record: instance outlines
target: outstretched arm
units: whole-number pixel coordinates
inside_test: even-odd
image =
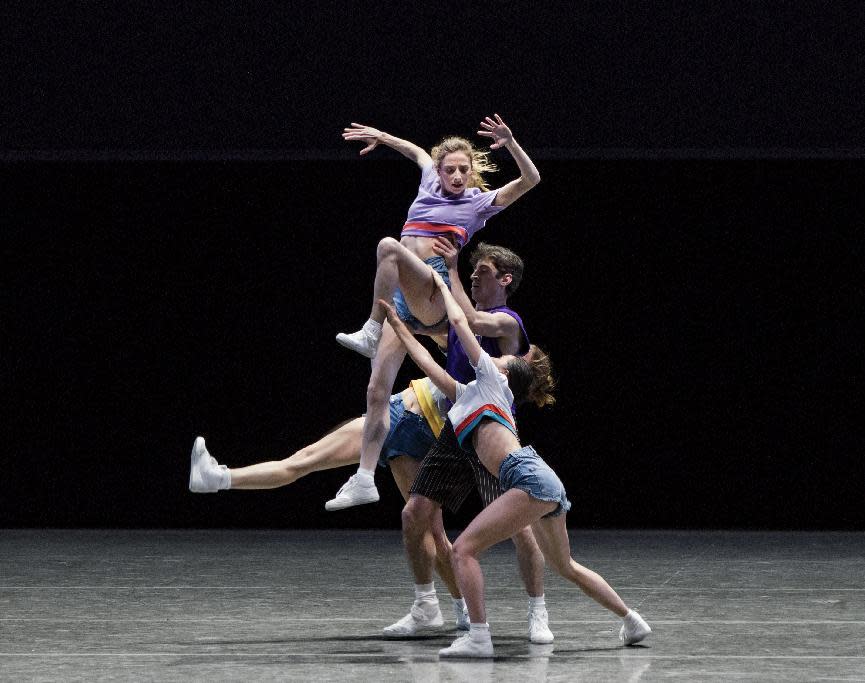
[[[408,141],[391,135],[374,128],[353,122],[349,128],[345,128],[342,135],[345,140],[350,141],[358,140],[367,144],[360,152],[360,156],[367,154],[380,144],[383,144],[394,149],[415,162],[422,168],[432,163],[432,159],[425,150]]]
[[[480,344],[469,326],[465,314],[438,273],[430,268],[434,282],[443,298],[450,325],[454,328],[472,365],[476,366],[482,352]]]
[[[445,395],[451,401],[456,401],[456,381],[435,361],[427,350],[407,328],[390,303],[380,298],[379,303],[385,308],[388,321],[395,332],[416,364]]]
[[[522,330],[514,317],[502,312],[491,313],[476,310],[461,284],[458,269],[458,250],[447,238],[437,237],[432,244],[435,254],[442,256],[448,268],[452,295],[464,312],[470,328],[476,334],[492,338],[513,340],[512,346],[519,347],[522,335]]]
[[[478,131],[478,135],[491,138],[495,141],[490,146],[491,150],[503,147],[508,149],[515,161],[521,174],[519,178],[508,183],[499,189],[493,205],[507,207],[540,182],[540,175],[534,164],[525,152],[515,140],[511,131],[498,114],[494,114],[494,118],[487,117],[479,124],[483,130]]]

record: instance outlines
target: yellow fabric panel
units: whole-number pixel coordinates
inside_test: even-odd
[[[423,416],[427,421],[434,435],[438,437],[444,425],[444,420],[437,410],[435,403],[432,398],[428,383],[423,379],[413,380],[409,383],[416,395]]]

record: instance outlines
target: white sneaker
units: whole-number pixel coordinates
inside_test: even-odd
[[[227,471],[227,467],[218,463],[207,451],[204,438],[199,436],[195,439],[191,455],[191,462],[189,482],[189,491],[197,493],[205,493],[218,491]]]
[[[383,633],[385,637],[398,638],[407,638],[419,636],[440,630],[444,623],[437,598],[435,602],[415,600],[409,614],[393,624],[384,628]]]
[[[530,642],[537,644],[548,644],[554,642],[554,636],[548,625],[548,615],[547,611],[543,606],[529,611],[528,616],[528,624],[529,638]]]
[[[325,507],[327,511],[334,511],[343,509],[358,505],[377,502],[379,499],[379,494],[373,480],[354,474],[349,479],[339,490],[336,497],[326,502]]]
[[[468,631],[470,627],[470,621],[467,609],[468,608],[453,602],[454,614],[455,612],[456,630]]]
[[[630,610],[624,619],[619,634],[620,639],[625,645],[629,645],[637,643],[641,641],[651,633],[651,628],[636,611]]]
[[[455,640],[449,647],[439,650],[439,657],[446,658],[490,658],[494,656],[493,646],[490,636],[487,634],[486,638],[475,640],[471,633],[466,633]]]
[[[371,359],[375,357],[380,336],[375,336],[363,328],[360,330],[351,334],[341,333],[337,334],[336,341],[341,345],[362,355]]]

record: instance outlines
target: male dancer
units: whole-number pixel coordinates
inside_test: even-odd
[[[463,481],[457,498],[447,495],[446,489],[465,474],[462,468],[454,466],[454,460],[437,458],[433,450],[425,459],[411,489],[411,496],[403,511],[403,535],[410,566],[415,579],[415,600],[408,615],[383,630],[386,636],[403,638],[421,635],[438,628],[442,621],[432,577],[436,556],[425,541],[439,515],[443,504],[454,510],[458,508],[468,493],[469,483]],[[528,338],[519,315],[507,306],[507,299],[519,286],[524,268],[522,259],[512,251],[503,247],[481,243],[472,253],[471,294],[477,305],[473,307],[461,285],[457,268],[457,249],[446,240],[439,238],[434,246],[436,253],[443,256],[448,267],[453,295],[465,312],[471,328],[480,338],[481,345],[490,355],[525,354],[529,351]],[[537,643],[550,643],[555,638],[549,628],[543,590],[544,558],[529,527],[513,537],[521,574],[530,598],[528,618],[530,641]],[[446,369],[450,375],[465,383],[474,379],[474,373],[458,336],[449,330]],[[500,494],[499,481],[481,466],[471,473],[483,502],[486,506]],[[439,557],[450,556],[450,543],[437,550]]]

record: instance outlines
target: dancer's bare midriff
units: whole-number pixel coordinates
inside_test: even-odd
[[[431,237],[408,235],[400,237],[400,243],[419,258],[425,260],[437,256],[433,249],[434,239],[436,238]]]

